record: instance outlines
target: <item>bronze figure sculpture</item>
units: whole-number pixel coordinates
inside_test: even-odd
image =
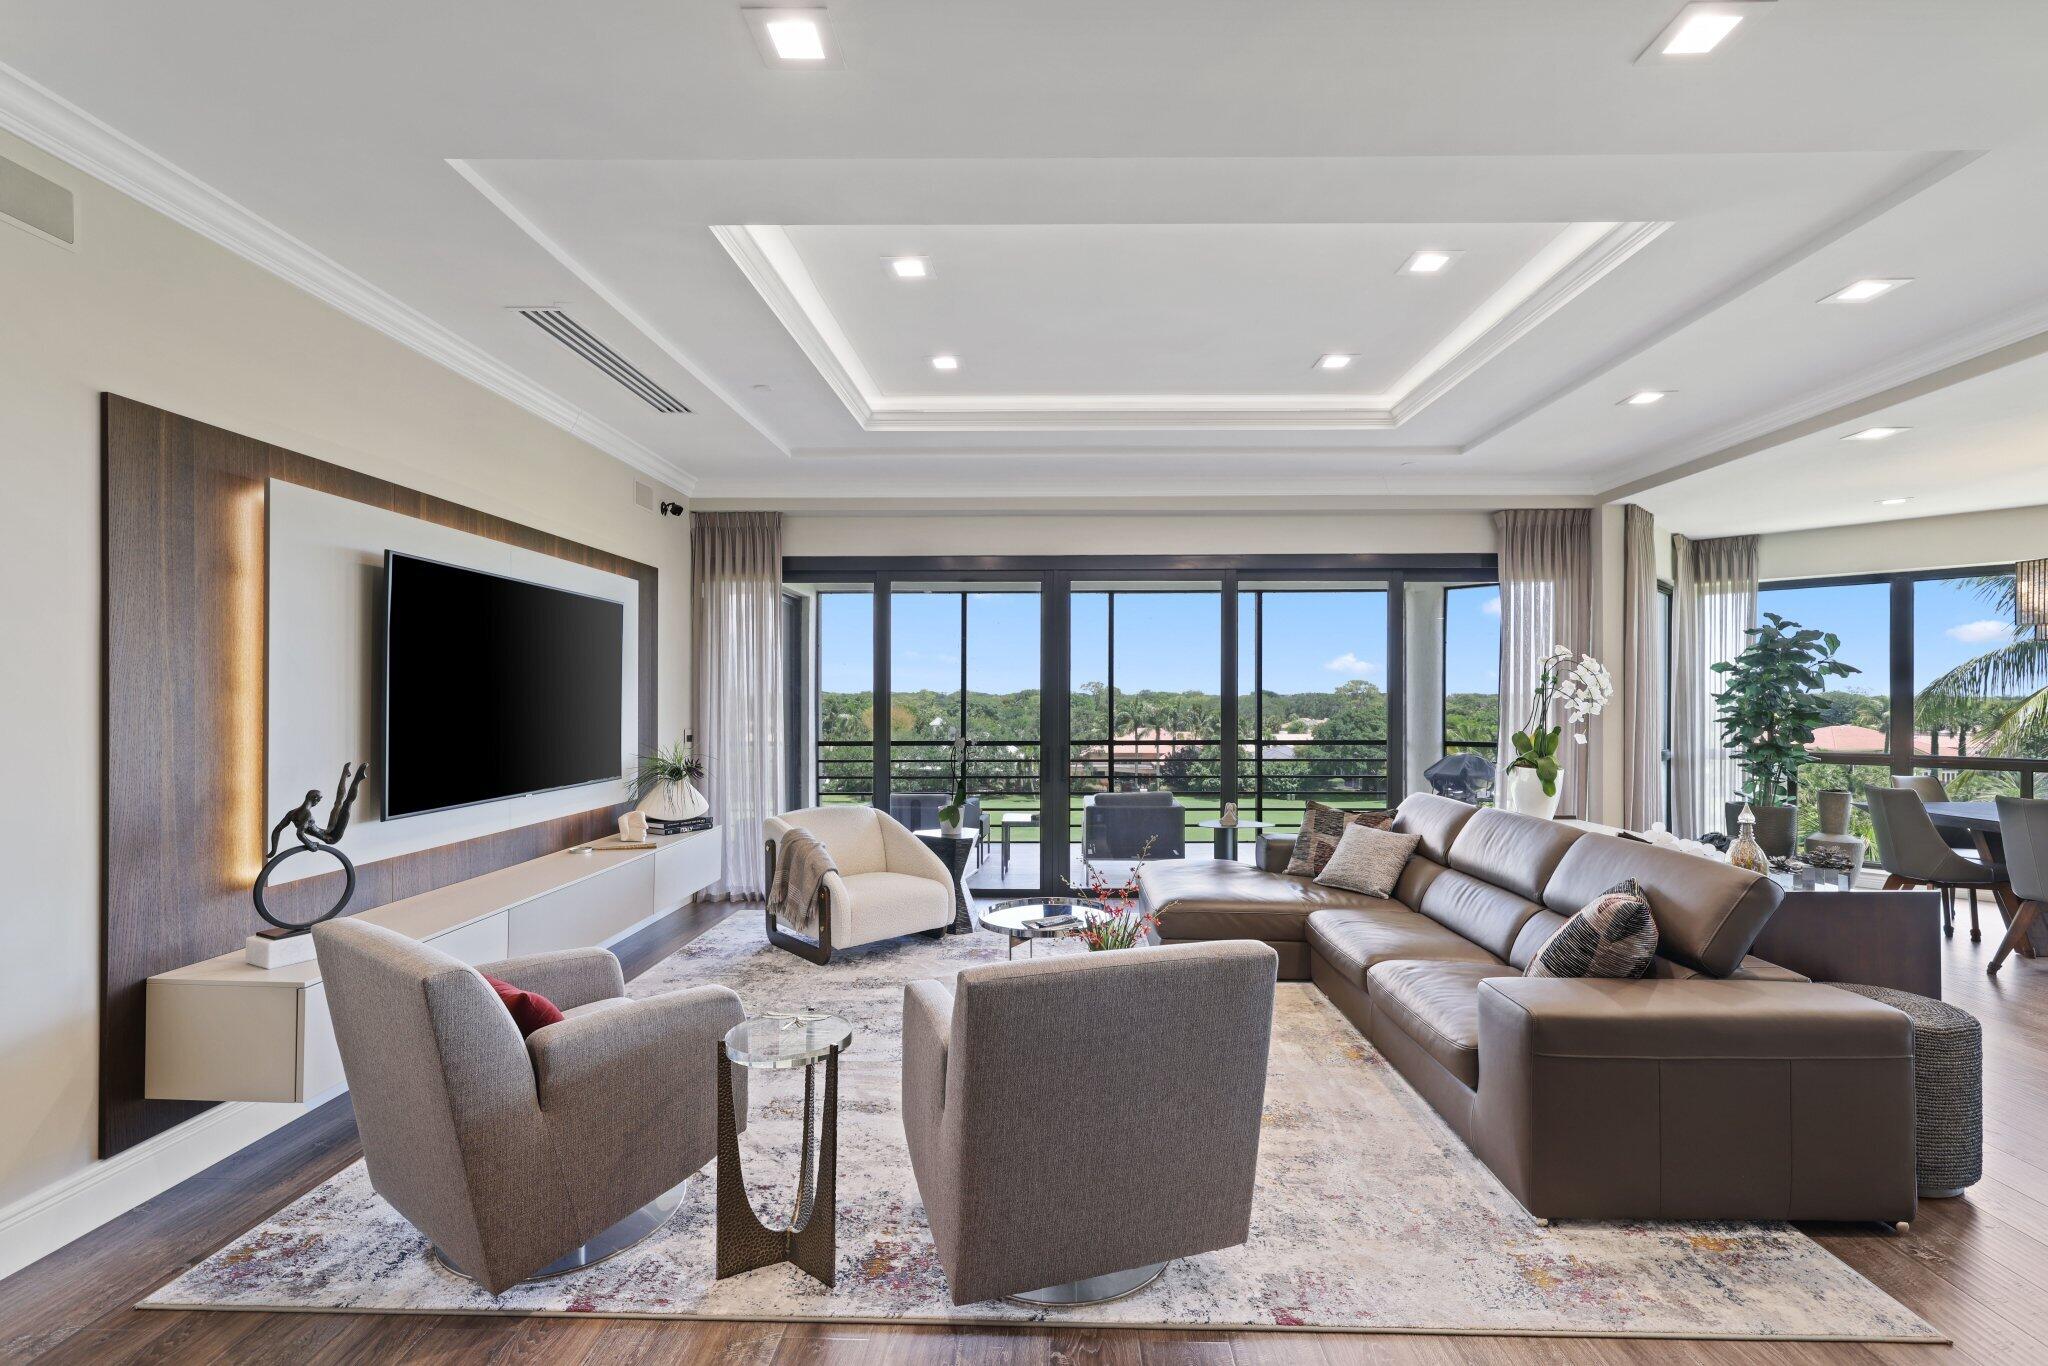
[[[283,938],[309,932],[313,925],[337,916],[353,896],[358,875],[352,861],[337,846],[350,821],[353,806],[367,771],[367,764],[345,764],[336,787],[336,797],[324,825],[313,825],[313,815],[324,795],[319,789],[309,790],[303,802],[286,813],[272,828],[266,861],[251,892],[259,916],[274,928],[258,932],[266,938]],[[292,856],[307,853],[326,853],[339,863],[346,878],[341,895],[330,908],[310,922],[296,923],[281,920],[268,909],[265,893],[275,869]],[[297,844],[281,847],[287,828],[296,836]]]

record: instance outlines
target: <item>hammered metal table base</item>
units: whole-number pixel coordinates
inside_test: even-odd
[[[718,1156],[716,1238],[716,1277],[721,1279],[787,1261],[829,1287],[836,1284],[836,1195],[837,1047],[826,1058],[822,1130],[818,1127],[815,1088],[817,1063],[805,1067],[804,1117],[798,1190],[790,1226],[770,1229],[757,1215],[749,1200],[740,1162],[730,1060],[722,1041],[718,1046]]]

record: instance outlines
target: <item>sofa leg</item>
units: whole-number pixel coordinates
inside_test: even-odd
[[[1551,1226],[1552,1222],[1548,1217],[1535,1217],[1534,1222],[1538,1227],[1547,1228]]]
[[[1897,1234],[1903,1235],[1910,1231],[1911,1225],[1909,1221],[1897,1221],[1892,1226],[1892,1230]]]

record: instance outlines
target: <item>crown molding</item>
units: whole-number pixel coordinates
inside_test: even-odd
[[[0,128],[273,274],[336,309],[686,495],[694,491],[697,478],[681,466],[531,380],[408,305],[13,68],[0,63]]]
[[[711,225],[710,230],[863,431],[974,432],[1153,430],[1382,430],[1398,427],[1478,370],[1671,227],[1670,222],[1576,223],[1417,362],[1389,394],[1371,396],[1310,394],[1195,397],[1183,395],[923,395],[893,398],[882,394],[785,233],[774,225]]]

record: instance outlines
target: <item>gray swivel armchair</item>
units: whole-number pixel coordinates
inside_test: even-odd
[[[716,1156],[715,1043],[744,1017],[738,996],[723,987],[705,986],[629,1001],[616,957],[598,948],[543,954],[485,965],[480,970],[551,999],[567,1017],[523,1039],[507,1008],[476,968],[393,931],[352,918],[327,921],[312,932],[370,1179],[377,1192],[427,1236],[444,1262],[497,1295],[522,1280],[571,1270],[606,1257],[659,1228],[681,1199],[675,1188]]]
[[[1091,794],[1083,800],[1083,858],[1087,860],[1185,859],[1185,811],[1170,791],[1138,791]]]
[[[1921,795],[1908,788],[1871,785],[1864,791],[1877,841],[1880,862],[1889,875],[1884,890],[1898,890],[1924,885],[1942,892],[1945,926],[1952,933],[1954,889],[1992,889],[2004,880],[2004,870],[1962,856],[1949,847],[1927,814]],[[1971,904],[1971,940],[1982,938],[1974,897]]]
[[[975,967],[959,973],[953,990],[933,981],[911,982],[905,989],[901,1107],[907,1147],[940,1258],[956,1305],[1005,1296],[1040,1304],[1083,1304],[1130,1293],[1158,1275],[1167,1261],[1243,1243],[1249,1233],[1278,959],[1272,947],[1236,940],[1055,957]]]
[[[1996,800],[2013,905],[2008,929],[1987,968],[1995,974],[2011,951],[2025,941],[2036,920],[2048,912],[2048,801],[1999,796]]]

